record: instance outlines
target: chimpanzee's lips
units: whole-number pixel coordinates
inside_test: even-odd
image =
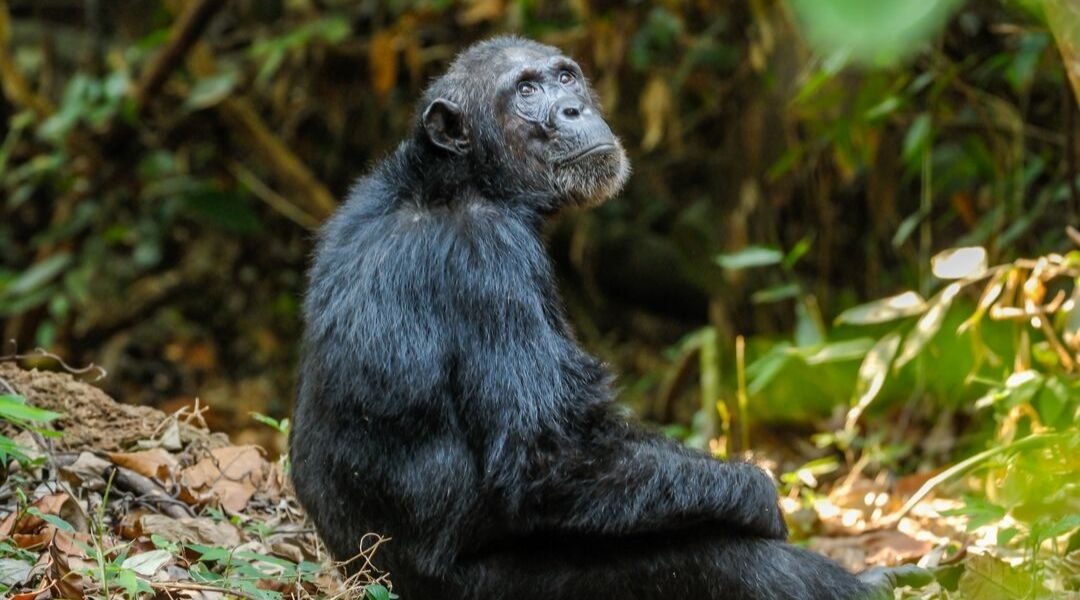
[[[615,143],[605,142],[587,148],[575,154],[560,161],[561,165],[571,164],[592,155],[609,152],[614,152],[616,149]]]

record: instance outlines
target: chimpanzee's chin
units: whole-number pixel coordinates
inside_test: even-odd
[[[629,162],[621,145],[617,141],[613,149],[593,153],[559,167],[555,173],[557,190],[565,199],[567,205],[587,208],[597,206],[618,193],[628,179],[630,172]]]

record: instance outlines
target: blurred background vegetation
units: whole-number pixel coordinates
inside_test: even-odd
[[[938,1],[793,0],[622,2],[599,0],[405,0],[347,2],[336,0],[0,0],[0,325],[6,354],[42,346],[74,362],[96,362],[110,372],[101,385],[121,400],[176,409],[198,396],[215,409],[216,426],[248,436],[251,411],[282,417],[290,410],[305,268],[316,229],[353,182],[409,132],[419,92],[462,47],[493,34],[515,32],[558,46],[582,63],[633,160],[635,175],[621,197],[592,212],[566,215],[552,226],[551,240],[570,314],[583,343],[621,373],[622,398],[645,418],[669,427],[671,434],[721,454],[759,446],[819,461],[786,484],[805,485],[845,460],[849,467],[915,472],[977,457],[995,510],[1030,515],[1029,526],[1076,528],[1077,501],[1080,320],[1080,224],[1076,97],[1068,74],[1080,75],[1080,9],[1070,0]]]

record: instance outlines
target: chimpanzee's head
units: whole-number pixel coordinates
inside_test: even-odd
[[[542,198],[542,209],[555,210],[566,205],[590,205],[602,202],[619,191],[629,175],[629,162],[622,146],[600,114],[597,100],[578,65],[555,48],[520,38],[501,37],[476,44],[457,56],[445,75],[434,82],[427,91],[418,112],[418,138],[434,146],[437,160],[453,162],[458,172],[482,193],[495,199],[519,197]]]

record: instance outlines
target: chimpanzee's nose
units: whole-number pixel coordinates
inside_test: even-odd
[[[588,110],[583,102],[579,99],[575,97],[567,97],[557,101],[552,108],[550,115],[550,122],[556,127],[562,124],[571,124],[580,119]]]

